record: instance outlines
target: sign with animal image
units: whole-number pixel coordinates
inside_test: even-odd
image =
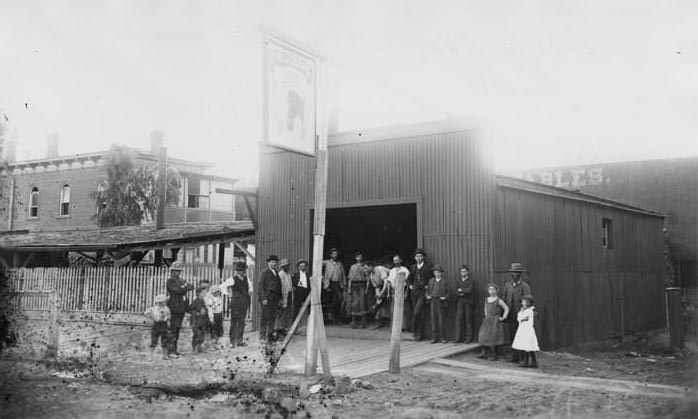
[[[267,145],[310,155],[315,155],[316,137],[318,61],[315,56],[281,39],[271,36],[266,36],[264,42],[264,141]]]

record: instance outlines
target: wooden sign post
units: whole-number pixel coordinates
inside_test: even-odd
[[[326,94],[324,64],[321,62],[317,85],[321,94],[318,95],[318,142],[316,154],[315,189],[314,214],[314,232],[311,289],[311,311],[308,319],[305,366],[305,376],[315,375],[317,368],[317,353],[319,349],[322,361],[323,372],[324,376],[331,376],[329,356],[321,304],[322,274],[327,198],[327,179],[328,175],[327,156],[327,135]]]
[[[393,301],[393,319],[391,333],[389,367],[389,373],[394,374],[399,374],[400,370],[400,349],[403,315],[405,292],[405,282],[406,280],[404,272],[397,272],[396,279],[394,286]]]

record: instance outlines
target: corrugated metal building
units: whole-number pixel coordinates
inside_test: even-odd
[[[433,263],[443,264],[446,278],[456,279],[459,265],[467,263],[478,283],[480,302],[484,299],[487,283],[494,279],[503,284],[508,263],[518,261],[528,265],[535,293],[540,294],[539,306],[547,308],[546,316],[560,315],[556,306],[547,306],[556,296],[543,288],[553,285],[548,281],[537,282],[539,260],[546,260],[545,251],[558,252],[561,247],[575,254],[580,237],[565,232],[581,229],[579,217],[570,216],[560,221],[553,230],[543,230],[539,233],[565,241],[546,248],[533,240],[523,250],[524,243],[509,246],[532,224],[522,218],[521,230],[516,232],[513,224],[503,231],[511,212],[538,218],[542,213],[526,211],[527,200],[501,199],[510,194],[503,186],[497,186],[488,149],[474,130],[458,121],[443,122],[331,135],[329,141],[328,209],[327,214],[325,248],[339,247],[348,270],[354,252],[360,250],[370,259],[384,259],[395,253],[400,253],[409,265],[413,249],[424,247]],[[261,156],[260,168],[257,243],[260,261],[273,254],[293,260],[311,257],[314,158],[267,149]],[[573,333],[570,338],[546,330],[546,318],[540,326],[546,331],[544,345],[552,347],[580,342],[607,333]],[[637,212],[626,206],[618,206],[614,209],[634,220],[639,228],[653,228],[660,217]],[[570,255],[559,262],[566,267],[558,272],[571,272],[582,269],[580,256]],[[534,204],[555,215],[549,195],[539,193],[531,195]],[[650,260],[654,251],[661,262],[661,237],[656,235],[657,241],[648,241],[649,253],[643,257]],[[614,272],[607,264],[589,271],[594,280],[602,281],[606,273]],[[654,320],[642,323],[638,329],[645,330],[659,324]],[[572,321],[589,321],[591,317],[572,317],[565,327],[573,327]],[[557,272],[541,264],[541,272]],[[563,205],[582,205],[581,201],[570,201]],[[586,209],[589,218],[599,214]],[[655,279],[661,288],[661,273]],[[655,235],[647,232],[648,239],[655,240]],[[581,238],[591,240],[593,233]],[[653,293],[658,289],[651,280]],[[586,263],[596,263],[597,259],[589,259]],[[604,291],[590,287],[594,293]],[[528,255],[542,253],[533,259]]]
[[[534,169],[514,173],[510,175],[533,181],[569,189],[658,211],[666,215],[666,224],[668,244],[671,250],[678,285],[685,288],[698,287],[698,156],[691,157],[606,163],[561,167]]]

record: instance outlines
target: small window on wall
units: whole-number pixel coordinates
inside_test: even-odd
[[[37,187],[32,187],[30,192],[29,207],[29,217],[34,218],[38,217],[39,201],[39,191]]]
[[[69,215],[70,207],[70,185],[65,185],[61,188],[60,197],[60,215],[63,216]]]
[[[602,218],[602,247],[608,249],[613,249],[613,228],[612,219],[608,218]]]

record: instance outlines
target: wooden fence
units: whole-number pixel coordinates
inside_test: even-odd
[[[21,268],[8,272],[9,291],[17,294],[11,301],[11,305],[15,308],[23,310],[48,310],[48,305],[42,295],[35,292],[56,292],[60,299],[61,311],[73,311],[104,312],[118,314],[142,314],[153,302],[155,295],[166,292],[166,282],[169,275],[169,268],[148,266],[116,267],[81,266],[75,267],[40,268]],[[234,273],[234,267],[225,267],[221,273],[216,265],[200,264],[185,265],[180,277],[196,286],[206,279],[213,285],[219,284]],[[252,294],[254,266],[249,266],[248,270],[249,286]],[[224,298],[224,316],[229,317],[228,299]],[[189,293],[190,302],[194,297],[194,290]]]
[[[698,288],[692,287],[694,288],[682,288],[682,298],[684,317],[684,326],[685,336],[690,339],[698,340]]]

